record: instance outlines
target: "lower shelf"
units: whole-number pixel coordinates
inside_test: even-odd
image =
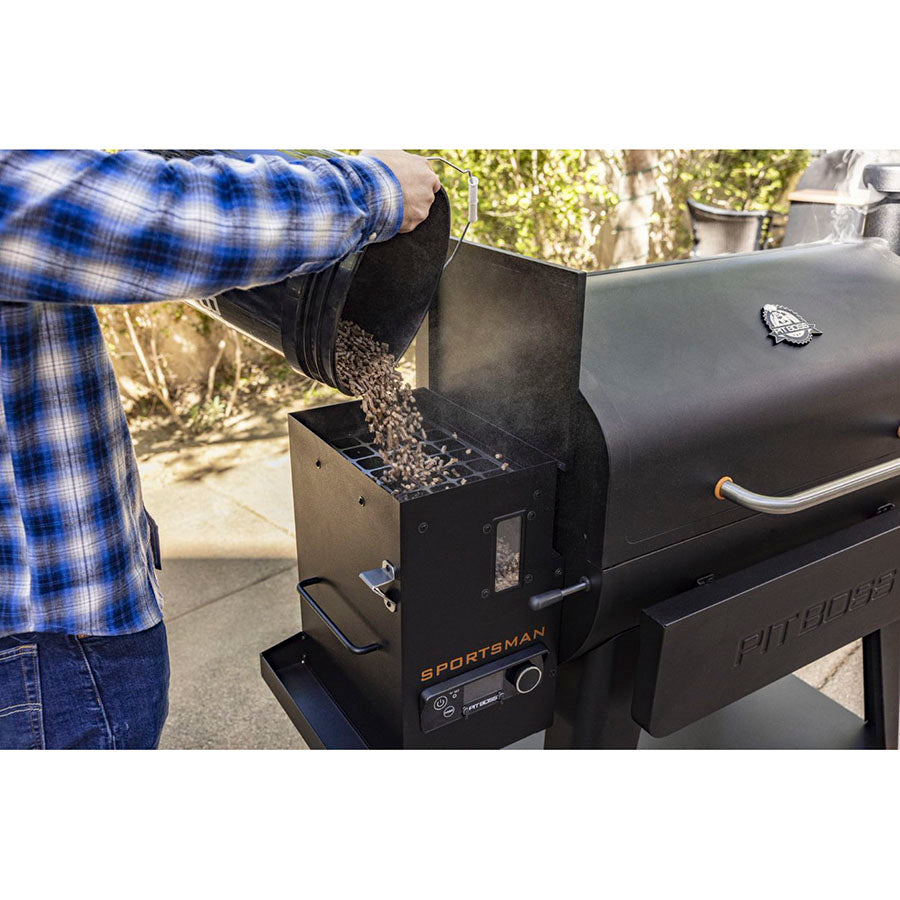
[[[868,746],[865,724],[860,718],[795,676],[788,676],[664,738],[656,739],[643,731],[637,749],[864,749]]]

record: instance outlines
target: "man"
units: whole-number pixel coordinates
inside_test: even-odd
[[[427,215],[440,181],[425,160],[399,151],[371,151],[359,157],[293,160],[257,155],[244,162],[216,155],[169,161],[148,152],[0,151],[0,748],[156,748],[168,708],[168,653],[153,562],[151,523],[143,507],[136,462],[115,378],[92,304],[145,302],[209,296],[319,270],[361,247],[415,228]]]

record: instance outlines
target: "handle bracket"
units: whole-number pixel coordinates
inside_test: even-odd
[[[396,603],[384,592],[393,585],[397,578],[397,572],[394,566],[387,560],[382,560],[382,567],[358,573],[359,577],[368,588],[381,597],[386,608],[393,613],[397,608]]]

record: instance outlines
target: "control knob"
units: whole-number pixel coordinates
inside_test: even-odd
[[[542,679],[542,669],[537,665],[532,662],[527,662],[514,667],[507,673],[507,677],[519,694],[526,694],[537,688]]]

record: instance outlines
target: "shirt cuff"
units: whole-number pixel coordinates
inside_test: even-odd
[[[397,234],[402,223],[404,212],[402,191],[399,181],[388,166],[374,157],[357,156],[346,158],[342,158],[340,162],[350,164],[364,185],[366,206],[370,213],[362,236],[364,244],[386,241]]]

